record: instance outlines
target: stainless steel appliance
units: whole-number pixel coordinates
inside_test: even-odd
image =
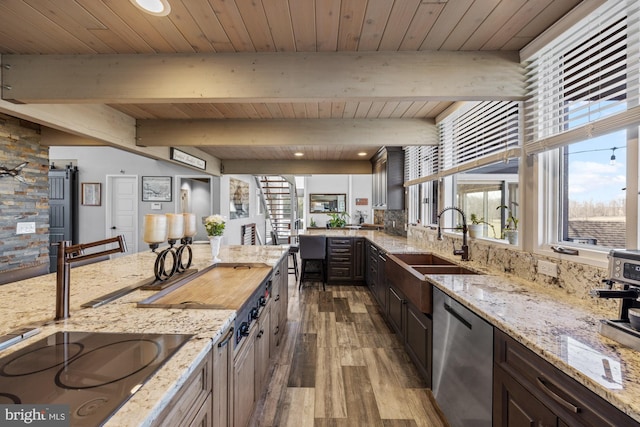
[[[432,388],[435,399],[452,427],[491,427],[492,423],[493,336],[493,327],[488,323],[437,288],[433,288],[433,367]]]
[[[58,332],[0,359],[0,404],[66,404],[70,406],[70,425],[75,426],[100,426],[138,390],[192,335],[178,334],[152,334],[73,332]]]
[[[640,308],[640,250],[613,249],[609,254],[609,267],[608,278],[602,281],[607,285],[606,289],[591,290],[591,295],[601,298],[615,298],[621,300],[618,319],[601,319],[600,330],[601,334],[635,350],[640,350],[640,331],[632,327],[629,321],[629,309]],[[618,283],[618,289],[612,288]]]

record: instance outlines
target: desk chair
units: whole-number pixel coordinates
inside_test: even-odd
[[[292,243],[289,247],[289,254],[292,258],[292,262],[288,268],[288,274],[294,274],[297,282],[299,275],[298,268],[297,255],[299,251],[299,246]],[[280,245],[279,240],[277,234],[273,231],[271,231],[271,239],[273,245]]]
[[[299,290],[302,286],[302,284],[305,279],[314,280],[321,280],[323,285],[323,290],[325,290],[326,276],[326,236],[322,235],[305,235],[303,234],[298,236],[299,238],[299,243],[301,263],[301,271],[299,285]],[[309,270],[306,265],[311,262],[320,265],[316,270]]]

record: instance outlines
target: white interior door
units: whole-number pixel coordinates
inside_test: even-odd
[[[119,235],[123,235],[127,246],[127,253],[134,253],[138,251],[138,180],[137,176],[113,175],[115,176],[107,176],[108,195],[107,206],[107,236],[112,237]]]

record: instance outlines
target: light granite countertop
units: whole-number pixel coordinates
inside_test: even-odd
[[[600,320],[615,318],[618,314],[603,306],[590,303],[590,299],[580,298],[558,289],[523,280],[513,275],[497,274],[487,269],[465,266],[484,274],[476,275],[433,275],[427,276],[431,283],[473,311],[494,326],[500,329],[585,386],[636,420],[640,421],[640,352],[633,350],[599,334]],[[376,231],[348,230],[311,230],[308,234],[323,234],[329,236],[365,237],[387,252],[392,253],[429,252],[418,242]],[[462,264],[459,258],[449,256],[450,261]],[[603,369],[605,359],[610,367],[610,372]]]
[[[133,284],[152,278],[155,254],[148,251],[122,256],[114,259],[71,268],[70,318],[54,322],[56,277],[55,273],[0,286],[0,298],[3,302],[0,308],[0,334],[5,334],[19,327],[30,326],[39,327],[40,333],[0,352],[2,358],[38,340],[60,331],[194,334],[193,338],[186,342],[107,422],[106,426],[142,426],[150,424],[207,354],[214,343],[234,320],[236,315],[235,310],[200,310],[137,308],[135,304],[157,292],[137,290],[108,304],[95,308],[81,308],[82,304],[100,296]],[[220,251],[221,262],[237,263],[241,262],[264,263],[273,267],[288,251],[288,246],[223,246]],[[192,248],[194,256],[192,268],[201,269],[212,265],[209,244],[193,244]]]

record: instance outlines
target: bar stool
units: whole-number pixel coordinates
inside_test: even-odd
[[[295,274],[295,278],[297,282],[299,276],[297,255],[299,251],[299,246],[292,244],[289,247],[289,255],[292,259],[292,264],[288,268],[288,274]],[[279,245],[279,240],[276,233],[272,230],[271,233],[272,245]]]
[[[299,243],[301,263],[301,269],[299,285],[299,290],[302,286],[303,281],[308,280],[321,280],[323,285],[323,291],[325,290],[326,276],[326,237],[323,235],[305,235],[303,234],[298,236],[299,238]],[[309,270],[306,265],[311,262],[319,265],[319,268],[315,270]]]

